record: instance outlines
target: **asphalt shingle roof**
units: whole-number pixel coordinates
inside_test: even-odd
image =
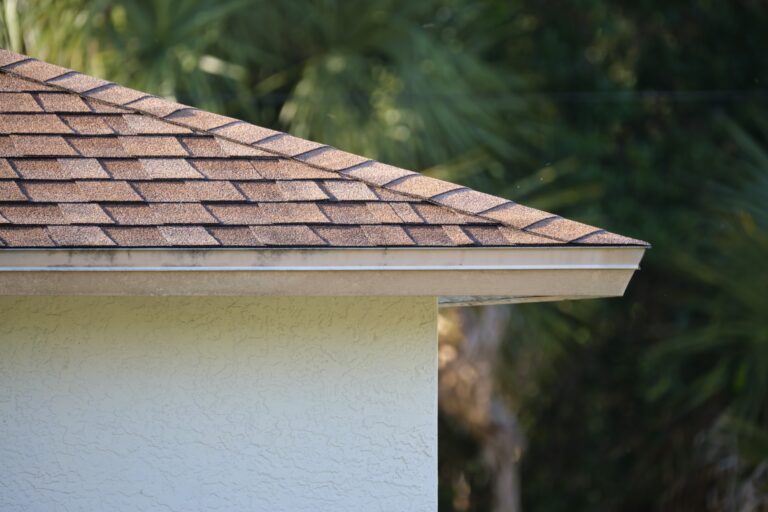
[[[0,49],[0,247],[335,247],[638,245],[647,244],[457,185],[354,155],[329,146],[173,102]]]

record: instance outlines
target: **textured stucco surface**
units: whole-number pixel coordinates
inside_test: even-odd
[[[142,298],[4,297],[0,299],[0,508],[3,512],[110,511],[436,511],[436,315],[434,298]]]

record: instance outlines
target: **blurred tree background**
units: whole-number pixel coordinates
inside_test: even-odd
[[[476,310],[444,310],[441,321],[440,511],[450,512],[573,511],[768,511],[768,57],[763,38],[768,28],[768,5],[759,0],[630,0],[420,0],[292,0],[286,3],[257,0],[3,0],[0,39],[4,47],[157,94],[411,168],[653,243],[624,299],[492,307]]]

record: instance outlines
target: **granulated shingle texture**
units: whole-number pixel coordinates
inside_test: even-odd
[[[444,181],[374,161],[321,144],[173,102],[0,49],[0,247],[426,247],[601,245],[647,245],[641,242]]]

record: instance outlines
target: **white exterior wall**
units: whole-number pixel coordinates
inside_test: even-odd
[[[436,510],[436,304],[434,298],[321,298],[1,297],[0,302],[0,508],[3,512],[110,511],[284,511],[427,512]]]

